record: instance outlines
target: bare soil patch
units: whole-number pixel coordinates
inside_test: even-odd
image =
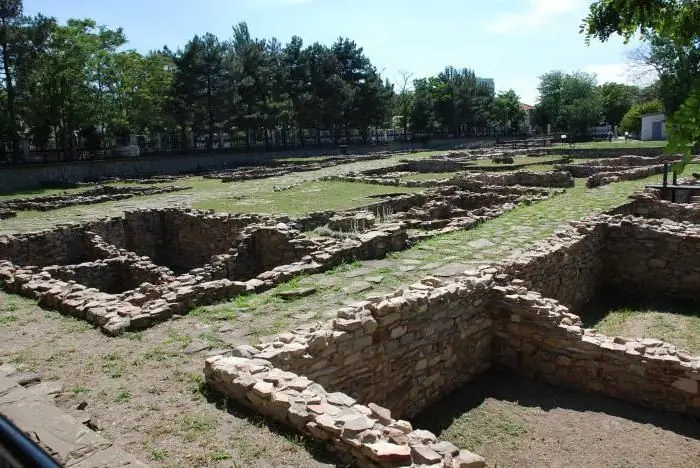
[[[414,425],[432,431],[440,438],[480,454],[494,466],[503,467],[685,467],[696,466],[700,457],[700,425],[679,416],[647,410],[622,402],[590,394],[555,387],[512,375],[493,371],[439,402],[413,421]]]
[[[128,333],[119,338],[107,337],[83,321],[41,309],[29,300],[0,293],[0,363],[25,371],[40,372],[43,381],[59,385],[62,391],[55,397],[57,404],[74,414],[81,415],[123,450],[154,466],[182,467],[279,466],[335,466],[299,436],[276,427],[271,427],[260,417],[228,405],[220,396],[207,394],[203,382],[202,368],[204,356],[215,348],[223,349],[250,341],[243,324],[237,322],[234,328],[221,319],[216,324],[204,323],[194,318],[182,318],[139,333]],[[266,317],[249,318],[250,326],[264,329]]]

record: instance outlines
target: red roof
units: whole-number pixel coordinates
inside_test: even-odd
[[[520,108],[527,111],[530,110],[534,110],[535,108],[535,107],[524,103],[520,103]]]

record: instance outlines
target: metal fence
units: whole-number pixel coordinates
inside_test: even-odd
[[[40,447],[4,416],[0,414],[0,468],[58,468],[61,466]]]

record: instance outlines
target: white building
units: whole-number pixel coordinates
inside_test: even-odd
[[[641,131],[640,140],[666,140],[666,135],[665,124],[666,118],[663,113],[657,113],[653,114],[641,115]]]
[[[477,85],[482,85],[490,88],[495,91],[495,82],[493,78],[488,78],[476,77],[476,81]]]

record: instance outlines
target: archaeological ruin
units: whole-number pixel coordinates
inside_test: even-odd
[[[584,390],[653,409],[700,419],[700,356],[661,340],[648,337],[603,336],[590,326],[591,303],[611,292],[644,300],[660,297],[694,302],[700,282],[700,191],[692,190],[696,180],[687,180],[688,190],[670,197],[666,189],[651,188],[631,196],[628,202],[603,214],[573,222],[523,254],[438,279],[438,273],[387,294],[377,294],[338,309],[333,320],[309,325],[205,358],[204,375],[207,386],[243,406],[323,444],[335,456],[353,466],[442,466],[452,468],[482,468],[492,460],[436,437],[432,432],[415,427],[411,420],[441,400],[495,368],[561,387]],[[512,158],[532,150],[453,152],[381,168],[330,176],[322,179],[387,186],[387,193],[374,196],[375,201],[351,209],[319,211],[296,217],[255,214],[230,214],[175,208],[133,210],[116,217],[0,237],[0,289],[37,300],[40,306],[85,320],[109,336],[147,328],[200,307],[271,289],[298,276],[322,272],[350,262],[379,259],[414,246],[428,238],[475,227],[517,208],[559,196],[585,178],[587,189],[661,173],[674,158],[651,155],[578,162],[568,159],[546,161],[553,170],[528,170],[542,162],[512,163]],[[187,189],[175,186],[131,187],[104,186],[75,194],[12,200],[0,204],[0,219],[24,210],[45,210]],[[334,159],[318,163],[232,169],[205,175],[225,183],[271,177],[338,164]],[[411,180],[411,174],[446,174],[441,180]],[[395,186],[424,187],[422,192],[390,193]],[[487,158],[500,167],[476,166],[474,161]]]
[[[433,403],[492,368],[506,369],[559,386],[583,389],[644,406],[700,418],[700,357],[657,339],[604,336],[585,326],[587,302],[608,287],[629,294],[664,295],[693,300],[700,283],[700,229],[687,218],[681,223],[664,217],[650,218],[613,213],[571,224],[527,253],[448,281],[430,277],[385,296],[378,296],[338,310],[336,320],[280,335],[258,346],[239,346],[232,355],[207,358],[204,372],[210,385],[239,403],[327,443],[357,466],[419,466],[482,467],[487,462],[482,457],[443,441],[406,421]]]
[[[131,329],[141,329],[203,305],[209,305],[246,293],[264,291],[302,274],[317,273],[347,262],[381,258],[390,252],[404,250],[418,240],[459,229],[468,229],[524,203],[531,203],[557,193],[549,189],[495,187],[471,181],[462,188],[455,186],[415,194],[392,196],[357,210],[320,212],[296,219],[258,215],[233,215],[174,209],[130,211],[119,217],[88,223],[62,226],[48,231],[0,237],[0,286],[6,291],[37,299],[41,305],[84,319],[112,335]]]

